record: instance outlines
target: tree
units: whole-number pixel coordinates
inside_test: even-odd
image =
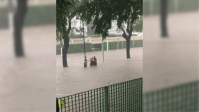
[[[22,36],[22,32],[25,16],[25,15],[27,11],[27,0],[18,0],[17,3],[17,7],[14,17],[14,40],[15,56],[18,57],[23,57],[24,55],[23,45]]]
[[[142,16],[142,0],[116,0],[119,2],[117,3],[119,8],[118,9],[116,12],[117,12],[117,24],[118,28],[122,29],[123,32],[122,36],[126,39],[126,49],[127,59],[131,58],[130,57],[130,42],[133,30],[133,23]],[[124,24],[128,24],[127,25],[125,28]]]
[[[134,31],[138,32],[142,32],[143,28],[143,19],[141,18],[139,19],[136,21],[135,21],[134,25],[135,23],[134,30]]]
[[[167,27],[167,17],[168,13],[167,15],[168,11],[167,10],[168,0],[161,0],[160,4],[161,2],[160,6],[161,8],[160,12],[161,11],[160,15],[161,13],[161,36],[163,37],[167,37],[168,36]]]
[[[95,29],[95,34],[101,34],[103,39],[105,39],[108,34],[108,29],[112,28],[111,27],[111,22],[113,19],[113,15],[112,17],[113,9],[109,6],[111,6],[110,2],[106,0],[83,0],[83,2],[81,6],[82,15],[80,16],[83,21],[87,23],[87,24],[92,23],[92,27],[90,28]]]
[[[90,0],[89,2],[85,2],[84,7],[85,9],[83,18],[87,21],[87,24],[91,22],[92,22],[92,28],[95,28],[95,33],[97,34],[101,34],[103,39],[108,35],[108,29],[111,29],[111,24],[113,20],[117,20],[117,27],[123,31],[122,37],[126,39],[127,46],[126,47],[127,59],[131,58],[130,57],[130,39],[132,34],[133,28],[133,24],[135,21],[136,20],[140,18],[142,14],[142,0]],[[126,23],[126,28],[125,26]]]
[[[61,33],[62,37],[64,40],[64,46],[62,50],[63,56],[62,54],[63,63],[63,67],[68,67],[67,60],[67,51],[69,47],[69,34],[72,28],[71,27],[71,22],[73,18],[77,15],[78,15],[79,8],[80,2],[79,0],[56,0],[56,30],[57,34],[60,33]]]
[[[95,33],[94,34],[95,30],[91,28],[92,26],[92,24],[88,24],[87,27],[87,35],[94,35]]]
[[[62,33],[56,33],[56,38],[57,42],[62,41],[62,38],[60,37],[62,37],[61,34]]]

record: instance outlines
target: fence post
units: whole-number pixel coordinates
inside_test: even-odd
[[[107,39],[107,52],[109,50],[109,46],[108,41]]]
[[[117,45],[117,49],[119,49],[118,44],[119,46],[118,42],[119,44],[119,39],[118,37]]]
[[[133,49],[134,47],[134,35],[133,37]]]
[[[59,111],[58,99],[56,97],[56,112],[60,112]]]
[[[105,112],[109,112],[110,109],[109,104],[108,89],[107,85],[105,88]]]
[[[103,41],[103,37],[101,37],[102,39],[102,49],[103,59],[103,63],[104,61],[104,50]]]
[[[123,38],[122,40],[122,50],[123,48]]]

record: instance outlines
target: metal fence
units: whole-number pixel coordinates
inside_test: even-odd
[[[94,51],[101,51],[102,49],[102,44],[100,43],[96,44],[91,44],[91,50]]]
[[[144,93],[143,98],[143,111],[146,112],[198,112],[199,110],[198,105],[199,107],[198,99],[199,101],[198,96],[199,82],[198,80],[196,81],[178,85],[155,91],[146,93]]]
[[[108,86],[103,87],[80,93],[64,97],[58,98],[56,98],[57,106],[57,112],[142,112],[142,107],[143,79],[141,78],[137,78],[139,79],[136,79]]]

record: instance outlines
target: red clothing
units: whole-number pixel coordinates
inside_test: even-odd
[[[92,58],[89,58],[89,62],[93,61],[92,60]]]

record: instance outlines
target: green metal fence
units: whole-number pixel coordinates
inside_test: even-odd
[[[58,105],[57,106],[57,112],[142,112],[142,99],[143,79],[141,78],[137,78],[139,79],[136,79],[108,86],[91,90],[89,91],[84,92],[68,96],[59,98],[56,99]]]
[[[196,81],[178,85],[155,91],[144,93],[143,98],[143,111],[146,112],[198,112],[199,110],[198,105],[199,107],[198,99],[199,101],[198,96],[199,82],[198,80]]]

